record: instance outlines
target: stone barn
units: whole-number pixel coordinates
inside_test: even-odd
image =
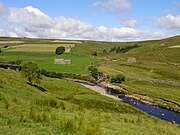
[[[127,62],[130,63],[136,63],[136,61],[137,63],[136,58],[131,57],[129,58],[128,58]]]
[[[72,63],[71,60],[58,59],[55,59],[54,62],[54,64],[58,64],[67,65]]]
[[[163,43],[161,43],[160,46],[165,46],[165,44]]]

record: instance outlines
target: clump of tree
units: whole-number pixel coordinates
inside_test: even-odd
[[[116,45],[114,48],[113,46],[110,50],[110,52],[115,52],[116,50]]]
[[[60,73],[47,71],[43,69],[41,70],[41,74],[47,77],[56,78],[69,78],[83,80],[93,82],[95,81],[93,77],[89,75],[88,76],[84,76],[76,74],[70,73]]]
[[[61,47],[57,47],[55,53],[58,55],[60,55],[64,53],[65,51],[65,47],[63,46],[59,46]]]
[[[90,74],[93,78],[98,79],[98,69],[94,67],[90,67],[88,68],[90,72]]]
[[[41,70],[41,74],[47,77],[58,78],[62,78],[63,77],[63,73],[59,73],[47,71],[43,69]]]
[[[34,85],[35,84],[39,84],[40,83],[42,79],[41,72],[37,65],[38,64],[36,64],[32,62],[30,62],[26,63],[22,68],[22,71],[21,71],[24,78],[26,78],[29,84]]]
[[[10,61],[7,63],[14,65],[21,65],[22,64],[22,60],[16,60],[14,61]]]
[[[92,53],[93,56],[97,56],[97,52],[95,51],[93,52]]]
[[[106,54],[108,53],[106,49],[103,49],[103,53]]]
[[[131,46],[121,47],[117,46],[119,47],[112,47],[110,50],[110,52],[121,53],[125,53],[135,48],[140,47],[137,45],[133,45]]]
[[[121,83],[125,81],[125,76],[121,74],[119,74],[115,76],[112,76],[110,82],[113,83]]]
[[[0,54],[2,51],[0,47],[0,49]]]

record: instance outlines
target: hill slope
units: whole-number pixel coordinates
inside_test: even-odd
[[[99,71],[105,75],[110,76],[118,74],[122,74],[126,76],[127,80],[124,84],[114,84],[122,87],[128,90],[128,93],[132,95],[138,94],[141,98],[141,95],[147,96],[157,104],[167,108],[169,108],[180,111],[180,95],[179,91],[180,83],[180,46],[179,48],[180,42],[180,36],[173,37],[161,40],[144,41],[136,42],[113,43],[109,42],[87,42],[77,46],[73,49],[73,53],[77,53],[79,52],[86,55],[91,55],[92,52],[95,51],[98,53],[98,61],[94,63],[94,66],[98,67]],[[116,47],[120,47],[121,48],[129,46],[136,45],[135,44],[139,46],[124,53],[120,53],[110,52],[111,48]],[[127,62],[130,57],[136,59],[136,62],[133,63]],[[103,52],[104,48],[106,51],[105,53]]]
[[[153,135],[157,134],[161,135],[168,134],[170,135],[179,133],[179,127],[160,120],[145,114],[127,105],[122,103],[100,95],[74,82],[57,79],[45,78],[40,86],[47,90],[43,92],[36,88],[32,86],[28,85],[18,72],[9,70],[0,69],[0,134],[21,134],[19,135],[28,134],[118,134],[132,134],[137,135],[141,133],[149,135]]]

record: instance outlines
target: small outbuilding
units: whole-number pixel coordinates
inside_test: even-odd
[[[127,61],[129,63],[136,63],[137,62],[136,59],[137,58],[129,57]]]
[[[72,63],[72,61],[70,60],[59,59],[55,59],[54,62],[54,64],[58,64],[67,65]]]
[[[165,46],[165,44],[163,43],[161,43],[160,46]]]

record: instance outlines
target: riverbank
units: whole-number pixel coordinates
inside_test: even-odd
[[[122,93],[126,95],[126,97],[129,97],[142,102],[146,104],[150,104],[153,105],[166,109],[177,112],[179,113],[180,111],[180,105],[179,105],[176,103],[172,101],[167,100],[162,98],[158,99],[154,99],[149,97],[149,96],[138,93],[134,93],[130,92],[126,89],[122,87],[113,85],[109,83],[105,82],[101,82],[101,84],[105,87],[112,89],[115,93],[119,94],[123,94]]]
[[[66,78],[66,80],[68,80],[76,82],[82,85],[87,88],[88,88],[102,95],[112,98],[116,100],[121,100],[117,97],[112,95],[107,94],[105,90],[102,88],[98,86],[93,83],[86,81],[76,79]]]
[[[84,86],[85,87],[90,89],[100,94],[114,99],[119,100],[132,106],[136,108],[149,114],[150,115],[154,116],[163,120],[171,122],[173,124],[178,123],[176,124],[180,124],[180,113],[178,113],[174,111],[163,108],[153,104],[147,100],[148,98],[146,97],[146,100],[143,100],[134,96],[130,95],[129,95],[114,93],[112,87],[114,88],[117,87],[110,84],[108,86],[112,88],[107,88],[107,85],[106,87],[99,83],[97,85],[93,84],[89,84],[88,82],[82,82],[79,80],[77,81],[76,79],[76,83],[77,82]],[[75,80],[71,80],[74,81],[75,81]],[[120,89],[119,87],[118,89]]]
[[[154,99],[149,97],[149,96],[138,93],[132,93],[128,91],[129,90],[122,87],[118,86],[105,82],[101,82],[100,84],[106,88],[108,88],[112,90],[114,94],[123,94],[127,97],[132,98],[139,101],[144,103],[147,104],[152,105],[169,110],[180,113],[180,105],[179,105],[176,103],[168,100],[162,99],[164,98],[158,99]],[[92,83],[87,81],[76,79],[67,78],[65,79],[80,83],[82,85],[83,85],[88,88],[101,94],[102,95],[106,95],[104,96],[110,97],[117,100],[121,100],[117,97],[112,95],[107,94],[103,89],[104,88],[97,87],[95,83]]]

